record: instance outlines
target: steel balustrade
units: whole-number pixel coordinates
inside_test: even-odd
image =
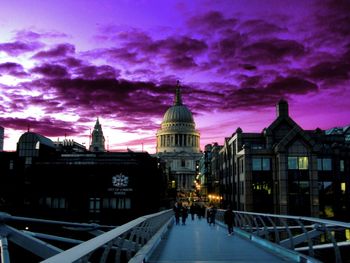
[[[106,232],[99,230],[104,228],[111,229],[111,226],[101,226],[97,224],[88,224],[29,218],[12,216],[6,213],[0,212],[0,241],[1,263],[10,263],[10,256],[8,250],[8,241],[12,242],[42,258],[44,263],[65,262],[105,262],[112,258],[114,262],[121,262],[132,261],[134,256],[140,262],[150,254],[158,243],[161,237],[167,230],[173,221],[173,210],[167,210],[153,214],[140,217],[121,226],[113,227],[111,231]],[[21,223],[27,225],[31,223],[42,225],[53,225],[61,227],[65,230],[82,231],[90,233],[97,236],[86,241],[41,233],[36,233],[25,230],[19,230],[9,225],[15,223]],[[42,240],[59,242],[77,245],[64,251],[57,247],[43,241]]]
[[[343,262],[345,257],[349,250],[350,240],[350,223],[323,219],[299,216],[278,215],[238,211],[234,211],[235,215],[235,225],[236,231],[244,231],[249,233],[250,235],[259,237],[289,249],[299,252],[307,252],[309,256],[320,260],[324,260],[320,254],[321,249],[332,249],[334,255],[332,260],[338,263]],[[217,215],[217,220],[224,222],[224,210],[218,210]],[[349,249],[341,253],[341,248]]]

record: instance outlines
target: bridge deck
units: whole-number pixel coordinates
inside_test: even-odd
[[[205,219],[196,219],[192,222],[189,217],[185,225],[173,225],[168,234],[167,238],[162,241],[155,250],[150,258],[147,262],[159,262],[163,263],[178,262],[194,262],[198,263],[207,262],[255,262],[288,262],[288,260],[270,252],[245,239],[240,237],[236,233],[232,236],[227,236],[227,230],[217,224],[214,226],[209,226]]]

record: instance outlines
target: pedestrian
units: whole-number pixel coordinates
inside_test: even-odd
[[[229,205],[227,209],[224,213],[224,221],[227,226],[228,230],[228,235],[233,235],[233,230],[234,216],[234,212],[232,210],[231,206]]]
[[[186,224],[186,220],[188,215],[188,210],[186,206],[184,206],[186,205],[182,206],[180,211],[182,219],[182,225],[185,225]]]
[[[176,202],[173,208],[175,219],[176,226],[177,225],[179,225],[180,215],[181,203]]]
[[[192,222],[194,219],[194,218],[196,210],[195,205],[192,203],[190,207],[190,211]]]
[[[216,215],[217,210],[215,206],[213,206],[210,210],[210,216],[209,221],[210,219],[209,225],[212,225],[212,223],[215,227],[215,223]]]

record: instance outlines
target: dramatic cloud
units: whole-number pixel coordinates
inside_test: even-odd
[[[11,75],[17,77],[23,77],[27,75],[24,71],[23,66],[19,64],[11,62],[8,62],[0,64],[0,76],[4,74]]]
[[[3,51],[8,54],[12,56],[17,56],[21,54],[34,51],[42,47],[42,44],[38,42],[31,42],[18,41],[14,42],[0,43],[0,51]]]
[[[289,0],[283,4],[270,0],[263,3],[222,0],[203,4],[196,1],[189,3],[175,1],[171,6],[159,4],[156,9],[151,9],[152,3],[141,3],[119,6],[118,12],[114,9],[101,9],[103,5],[90,1],[78,1],[70,8],[54,2],[46,9],[40,4],[28,8],[28,16],[20,18],[27,22],[21,26],[15,11],[11,14],[3,14],[11,23],[3,27],[4,37],[0,44],[0,125],[9,130],[26,130],[28,125],[45,136],[61,137],[65,134],[79,138],[91,128],[96,117],[100,117],[109,134],[110,145],[120,147],[127,139],[118,136],[130,135],[128,146],[144,144],[147,149],[154,149],[154,138],[149,134],[155,134],[167,108],[173,104],[176,81],[181,80],[183,101],[193,113],[205,145],[216,140],[220,142],[240,125],[245,130],[261,131],[262,125],[267,126],[266,115],[280,98],[284,98],[297,110],[296,117],[302,120],[301,126],[307,128],[321,127],[325,129],[338,125],[349,125],[347,116],[350,92],[350,4],[346,1],[309,1],[297,4]],[[313,115],[333,114],[334,118],[316,119]],[[67,13],[66,19],[56,14],[60,7]],[[35,18],[43,12],[48,15],[38,22]],[[13,3],[11,10],[27,7]],[[314,111],[301,111],[306,104]],[[81,10],[94,10],[89,16]],[[135,4],[140,12],[135,13]],[[247,120],[247,116],[257,119]]]
[[[72,54],[74,54],[75,50],[75,49],[74,45],[69,44],[65,43],[67,44],[60,44],[49,50],[43,51],[41,51],[34,55],[33,58],[41,59],[44,58],[58,58],[66,56]]]

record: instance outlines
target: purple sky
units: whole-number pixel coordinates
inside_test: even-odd
[[[245,132],[259,132],[275,119],[275,105],[281,97],[289,101],[291,117],[305,129],[327,128],[350,125],[350,1],[306,1],[238,0],[189,1],[151,0],[146,1],[110,0],[56,0],[45,1],[23,0],[3,0],[0,6],[0,125],[5,127],[5,150],[14,150],[20,135],[28,128],[54,140],[68,138],[87,145],[89,141],[89,134],[98,116],[110,150],[141,149],[141,145],[151,153],[155,152],[155,135],[166,109],[172,104],[177,80],[181,81],[183,88],[183,101],[191,110],[201,135],[201,145],[214,142],[221,143],[239,127]]]

